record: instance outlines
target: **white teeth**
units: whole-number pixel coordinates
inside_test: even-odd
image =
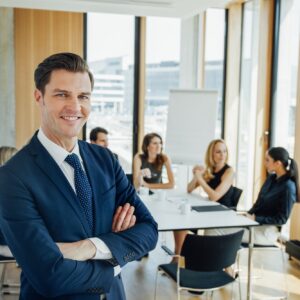
[[[67,120],[74,121],[72,120],[76,120],[79,118],[75,116],[63,116],[62,118],[66,119]]]

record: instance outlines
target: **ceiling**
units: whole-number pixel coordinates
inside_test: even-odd
[[[97,12],[127,14],[139,16],[153,16],[176,17],[184,18],[194,15],[207,8],[224,8],[229,3],[234,1],[231,0],[0,0],[0,7],[7,7],[30,8],[49,10],[73,11],[76,12]]]

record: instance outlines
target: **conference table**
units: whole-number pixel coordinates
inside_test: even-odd
[[[194,193],[190,194],[174,190],[170,190],[161,198],[161,190],[156,194],[150,195],[140,195],[140,196],[158,224],[158,231],[165,231],[203,229],[230,228],[247,228],[249,232],[248,271],[247,280],[247,298],[248,300],[252,299],[251,286],[252,260],[253,240],[252,242],[253,231],[253,227],[258,226],[258,223],[242,215],[238,215],[235,211],[227,209],[218,203],[211,201],[207,198]],[[196,206],[197,211],[189,208]]]

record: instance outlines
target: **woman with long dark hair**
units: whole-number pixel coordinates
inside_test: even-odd
[[[261,224],[276,224],[280,225],[285,224],[289,217],[294,202],[299,202],[299,184],[298,169],[296,161],[290,157],[288,151],[281,147],[273,147],[266,152],[265,159],[265,166],[269,175],[262,187],[258,196],[257,200],[253,206],[248,212],[248,217],[255,220]]]
[[[134,158],[133,165],[133,179],[134,185],[137,190],[142,186],[151,189],[170,189],[174,187],[174,176],[171,167],[171,162],[168,156],[162,152],[162,138],[156,133],[150,133],[144,136],[142,147],[142,154],[136,154]],[[162,181],[162,172],[164,166],[167,172],[168,181],[164,183]]]
[[[265,153],[265,165],[266,169],[269,174],[260,191],[257,200],[250,210],[248,211],[246,216],[259,223],[261,226],[254,228],[254,243],[260,245],[271,245],[275,243],[279,236],[279,232],[278,225],[282,225],[286,223],[290,215],[294,202],[300,202],[299,191],[299,184],[298,169],[296,161],[290,157],[288,151],[281,147],[272,147]],[[213,230],[207,230],[205,234],[222,234],[234,231],[229,229],[217,229]],[[247,230],[244,230],[243,242],[247,243],[249,238]]]

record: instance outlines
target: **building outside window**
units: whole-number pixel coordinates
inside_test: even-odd
[[[151,132],[156,132],[161,135],[164,141],[166,133],[167,117],[169,94],[169,90],[175,88],[179,88],[179,68],[180,46],[180,19],[155,17],[148,17],[146,23],[146,84],[144,130],[145,134]]]
[[[121,164],[125,172],[131,173],[132,163],[133,101],[133,72],[134,50],[134,16],[117,15],[97,13],[87,13],[87,60],[95,78],[95,83],[94,90],[92,94],[92,111],[87,126],[87,139],[89,136],[90,130],[97,126],[103,127],[109,131],[109,148],[118,155]]]

